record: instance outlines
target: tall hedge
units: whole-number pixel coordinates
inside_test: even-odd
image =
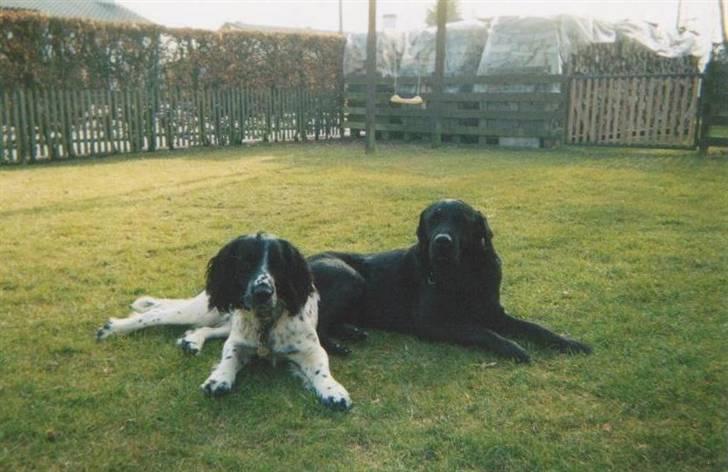
[[[216,32],[188,29],[175,29],[152,25],[131,25],[52,17],[20,11],[0,11],[0,87],[101,88],[121,89],[155,82],[160,86],[174,87],[272,86],[280,87],[299,86],[322,89],[335,88],[340,78],[344,38],[338,35],[247,32]]]

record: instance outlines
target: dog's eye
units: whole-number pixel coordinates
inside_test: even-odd
[[[254,265],[254,261],[251,257],[246,258],[244,257],[239,260],[238,265],[238,269],[240,272],[244,272],[250,270]]]

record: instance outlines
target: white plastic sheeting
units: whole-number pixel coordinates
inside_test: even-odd
[[[565,65],[571,55],[587,44],[632,40],[664,57],[696,56],[701,58],[701,67],[708,59],[711,41],[691,32],[669,31],[650,23],[631,20],[611,22],[567,15],[550,17],[497,17],[489,20],[448,23],[447,30],[445,76],[478,74],[483,75],[504,72],[538,72],[554,74],[562,73]],[[436,28],[428,28],[405,33],[383,32],[378,33],[377,71],[384,77],[418,77],[431,75],[434,70]],[[348,35],[344,64],[344,74],[363,74],[365,70],[366,44],[366,33]]]
[[[463,21],[449,24],[447,28],[444,72],[446,76],[475,75],[483,49],[487,40],[489,23],[480,21]],[[435,50],[436,28],[432,27],[418,31],[414,31],[408,34],[399,74],[404,77],[424,76],[433,75],[435,67]]]
[[[407,33],[391,32],[377,32],[377,72],[384,77],[393,77],[399,74],[400,64],[404,52]],[[365,75],[366,71],[366,63],[367,33],[358,33],[356,34],[348,34],[347,39],[344,58],[344,70],[346,75]]]

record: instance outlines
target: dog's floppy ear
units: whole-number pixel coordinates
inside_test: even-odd
[[[238,259],[235,254],[237,242],[237,239],[225,245],[208,263],[206,277],[206,291],[209,297],[209,309],[215,308],[224,313],[232,310],[235,304],[239,302],[239,290],[236,290],[236,275]]]
[[[427,208],[421,212],[416,233],[418,241],[417,246],[417,252],[418,260],[422,267],[423,272],[426,273],[430,271],[429,264],[430,266],[429,257],[429,243],[425,221],[426,217],[425,215],[428,209]]]
[[[486,253],[495,252],[492,241],[494,234],[487,221],[487,219],[479,210],[477,213],[477,218],[475,239],[477,245],[481,247]]]
[[[479,211],[477,211],[478,224],[477,222],[479,239],[484,238],[488,240],[492,239],[494,234],[487,221],[487,218]]]
[[[274,275],[278,286],[279,294],[286,304],[291,316],[297,315],[303,307],[313,290],[313,280],[309,266],[304,257],[294,245],[285,240],[279,240],[283,257],[284,265],[282,269],[285,273],[280,275]]]
[[[427,238],[425,226],[425,214],[426,210],[423,210],[420,215],[417,229],[416,233],[419,243],[422,244],[423,242],[427,243],[426,238]]]

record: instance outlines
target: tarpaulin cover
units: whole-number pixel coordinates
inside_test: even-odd
[[[550,17],[496,17],[491,19],[456,22],[447,24],[445,76],[478,74],[483,75],[506,72],[538,72],[554,74],[562,73],[569,57],[585,45],[597,43],[612,43],[616,41],[635,41],[660,56],[669,58],[692,56],[701,58],[701,67],[708,59],[711,41],[693,32],[669,31],[649,22],[630,20],[614,22],[567,15]],[[378,34],[377,70],[383,77],[418,77],[430,75],[434,72],[436,27],[403,33],[383,32]],[[365,74],[366,33],[348,35],[344,64],[344,74]]]

